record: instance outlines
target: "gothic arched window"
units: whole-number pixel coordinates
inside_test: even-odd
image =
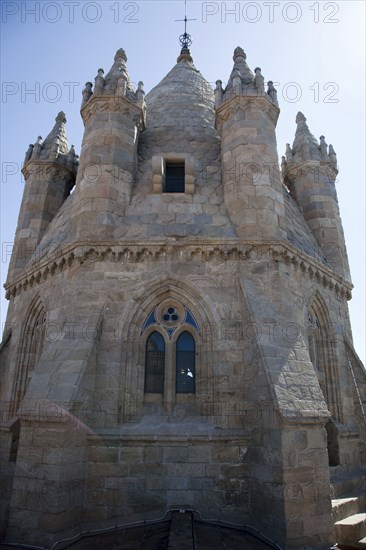
[[[34,303],[27,318],[22,335],[22,344],[15,383],[14,399],[13,404],[13,413],[14,415],[19,407],[29,385],[35,368],[39,360],[44,347],[47,319],[46,311],[39,297]]]
[[[146,344],[145,375],[145,393],[164,393],[165,352],[165,343],[163,337],[159,333],[155,331],[149,337]]]
[[[179,337],[176,343],[176,393],[195,393],[195,341],[192,335],[187,332],[183,332]]]
[[[152,310],[147,316],[142,327],[142,335],[146,330],[153,331],[147,337],[145,353],[145,393],[162,394],[165,400],[174,400],[174,394],[194,394],[196,390],[196,341],[195,334],[200,335],[200,326],[191,310],[176,300],[172,299],[166,299]]]

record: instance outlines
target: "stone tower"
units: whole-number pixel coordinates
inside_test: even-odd
[[[280,110],[272,81],[266,84],[259,67],[252,72],[241,47],[234,51],[234,65],[226,88],[219,79],[214,91],[194,65],[188,46],[184,46],[173,69],[145,96],[142,82],[134,90],[127,69],[125,51],[119,49],[108,74],[99,68],[94,84],[86,82],[80,111],[85,127],[80,160],[66,142],[65,115],[61,112],[49,137],[29,147],[24,163],[25,187],[6,290],[10,305],[1,351],[2,396],[3,528],[7,541],[49,546],[82,531],[153,520],[174,509],[195,510],[205,518],[250,525],[287,548],[326,548],[337,541],[331,509],[331,478],[336,474],[357,472],[365,463],[365,372],[353,348],[347,305],[352,287],[334,183],[338,167],[333,147],[312,137],[303,114],[298,113],[294,146],[288,147],[279,170],[275,130]]]

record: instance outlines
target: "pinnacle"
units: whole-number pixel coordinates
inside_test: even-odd
[[[134,92],[133,87],[131,83],[129,74],[126,66],[127,58],[125,50],[121,47],[116,53],[114,57],[114,62],[111,68],[104,78],[104,82],[103,84],[105,89],[109,90],[113,89],[116,85],[118,80],[121,78],[126,82],[126,87],[129,92]],[[101,71],[101,69],[98,70]]]
[[[66,120],[66,116],[64,112],[60,111],[55,119],[55,124],[53,128],[44,141],[42,145],[42,156],[48,156],[49,152],[57,140],[58,146],[58,153],[63,154],[67,154],[69,150],[66,133],[65,126]]]
[[[297,124],[301,122],[306,122],[307,119],[306,118],[303,113],[299,111],[297,114],[296,118],[296,122]]]
[[[127,58],[125,50],[123,48],[119,48],[121,49],[118,49],[115,55],[114,60],[114,61],[118,61],[116,60],[121,59],[125,61],[123,62],[127,62]]]
[[[64,112],[62,111],[60,111],[55,119],[57,123],[66,123],[66,116]]]
[[[234,50],[233,61],[235,62],[238,57],[242,57],[245,60],[247,56],[246,55],[243,49],[239,46]]]

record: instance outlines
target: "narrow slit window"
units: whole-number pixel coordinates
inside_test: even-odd
[[[195,393],[195,339],[187,332],[183,332],[178,338],[176,346],[176,393]]]
[[[165,171],[165,179],[164,192],[169,193],[185,193],[185,167],[184,162],[166,162]]]
[[[165,359],[165,343],[163,337],[157,332],[153,332],[149,337],[147,341],[146,348],[145,373],[145,393],[164,393],[164,381]]]

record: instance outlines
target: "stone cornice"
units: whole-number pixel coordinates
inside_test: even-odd
[[[280,111],[280,109],[265,95],[244,95],[240,96],[235,96],[224,102],[216,109],[216,127],[219,131],[223,123],[231,116],[236,114],[240,110],[244,110],[251,104],[257,104],[256,108],[268,114],[275,125],[276,125]]]
[[[119,112],[125,114],[131,114],[135,120],[136,126],[141,127],[141,131],[145,126],[145,118],[144,111],[141,106],[131,101],[126,96],[106,95],[93,95],[81,110],[81,115],[85,125],[91,117],[98,111],[102,111]]]
[[[328,161],[310,160],[311,159],[297,162],[287,162],[284,176],[287,182],[292,183],[311,172],[316,173],[320,175],[325,176],[331,181],[335,181],[337,176],[338,172],[337,168],[335,167]]]
[[[62,175],[63,178],[66,174],[70,178],[75,178],[75,171],[64,163],[63,161],[55,159],[56,160],[36,159],[31,159],[25,164],[21,170],[26,180],[27,180],[32,173],[40,171],[41,175],[48,176],[53,179]]]
[[[282,261],[302,271],[302,273],[345,298],[350,300],[353,284],[347,281],[323,264],[285,241],[254,241],[213,239],[205,241],[200,240],[181,243],[169,239],[162,241],[156,241],[148,243],[141,241],[119,242],[113,241],[95,243],[86,241],[75,242],[60,248],[49,257],[41,259],[34,265],[26,267],[22,275],[4,285],[7,299],[14,297],[21,292],[33,287],[77,264],[81,265],[88,261],[109,261],[134,263],[174,257],[178,260],[193,261],[196,256],[208,262],[217,260],[224,261],[250,261],[259,258],[258,253],[267,255],[274,261]]]

